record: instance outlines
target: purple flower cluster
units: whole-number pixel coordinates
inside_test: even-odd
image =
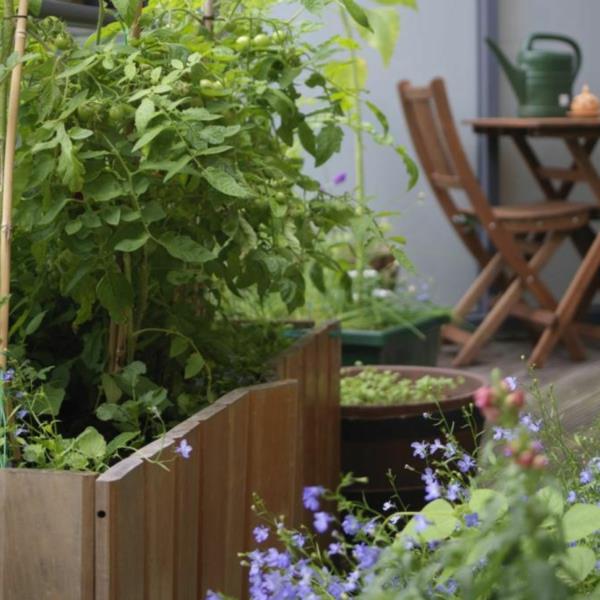
[[[456,447],[450,442],[444,444],[437,438],[432,442],[420,441],[412,442],[411,446],[413,450],[413,456],[424,460],[428,456],[434,456],[439,451],[443,451],[443,458],[450,459],[456,454]]]
[[[446,499],[452,502],[455,502],[464,497],[465,493],[466,493],[464,489],[458,482],[454,481],[449,483],[445,490],[439,481],[434,471],[430,468],[426,468],[424,473],[421,478],[425,484],[425,500],[429,502],[445,496]]]
[[[353,554],[359,567],[347,574],[339,575],[329,571],[326,567],[318,568],[310,564],[308,558],[293,559],[289,552],[270,548],[265,551],[255,550],[249,554],[249,593],[251,600],[263,600],[280,599],[299,600],[307,598],[317,598],[316,591],[326,590],[334,598],[341,598],[360,589],[360,585],[364,581],[365,571],[375,564],[379,555],[379,549],[363,545],[356,545]]]

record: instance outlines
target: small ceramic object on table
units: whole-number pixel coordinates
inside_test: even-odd
[[[582,92],[573,99],[568,115],[572,117],[600,117],[600,101],[597,96],[591,93],[587,84],[583,86]]]

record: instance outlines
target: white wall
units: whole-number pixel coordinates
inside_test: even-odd
[[[391,131],[397,141],[406,145],[415,157],[405,124],[396,90],[396,82],[406,78],[417,84],[424,84],[437,75],[445,78],[457,121],[477,115],[476,0],[464,0],[449,2],[442,0],[419,0],[419,11],[401,10],[402,23],[399,43],[389,68],[384,68],[377,54],[369,49],[366,54],[370,73],[367,87],[370,91],[370,99],[381,108],[390,119]],[[424,177],[411,192],[406,191],[407,178],[400,158],[390,149],[370,144],[367,151],[367,187],[377,209],[402,211],[402,217],[391,219],[395,234],[407,236],[406,250],[421,276],[433,279],[433,294],[436,300],[450,304],[454,303],[471,282],[476,273],[475,264],[463,247],[441,211]],[[325,180],[329,182],[338,171],[352,172],[352,144],[348,141],[341,152],[322,171]],[[474,166],[476,153],[476,139],[467,127],[461,127],[465,146]],[[337,14],[330,17],[332,30],[338,27]],[[354,184],[349,177],[348,189]]]
[[[500,0],[499,5],[499,45],[513,61],[525,39],[533,32],[547,32],[560,33],[574,38],[580,45],[583,57],[582,67],[573,89],[573,93],[578,93],[583,83],[588,83],[595,94],[600,94],[600,70],[597,59],[599,46],[598,27],[600,20],[600,2],[579,1],[566,3],[562,0]],[[513,144],[507,138],[501,141],[500,178],[500,195],[503,202],[523,202],[540,200],[543,196]],[[564,247],[555,261],[549,265],[545,274],[546,280],[558,294],[563,290],[578,265],[578,256],[569,244]],[[571,160],[561,140],[540,140],[534,142],[534,148],[545,166],[569,166]],[[514,116],[517,112],[516,98],[505,76],[501,72],[499,106],[501,116]],[[594,201],[587,188],[578,184],[572,193],[571,199]],[[600,152],[596,150],[594,160],[596,167],[600,169]],[[551,46],[549,42],[542,42],[540,47]],[[558,50],[560,45],[551,44]],[[568,47],[561,45],[567,51]]]

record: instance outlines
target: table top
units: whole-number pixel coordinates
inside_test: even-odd
[[[502,117],[489,117],[485,118],[466,119],[464,123],[471,126],[476,132],[494,134],[511,134],[524,133],[530,135],[547,136],[592,135],[600,136],[600,117],[558,117],[536,118]]]

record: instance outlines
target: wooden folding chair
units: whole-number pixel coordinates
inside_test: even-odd
[[[455,230],[480,267],[480,273],[453,310],[454,324],[443,329],[445,338],[462,346],[452,364],[462,367],[472,362],[481,348],[511,314],[543,329],[536,351],[538,359],[543,360],[558,336],[563,339],[573,360],[584,360],[584,348],[571,322],[566,320],[557,335],[557,301],[540,277],[540,272],[563,242],[574,231],[588,225],[590,217],[590,206],[582,203],[555,201],[543,201],[534,204],[491,206],[469,164],[454,123],[443,80],[436,78],[426,87],[414,87],[405,80],[398,85],[399,93],[413,142],[424,171],[440,205]],[[500,289],[482,323],[472,333],[459,327],[481,298],[494,285]],[[463,190],[469,202],[468,207],[459,207],[452,195],[453,190]],[[495,249],[489,251],[478,236],[478,225],[484,229]],[[532,307],[525,297],[527,291],[539,306]],[[569,300],[565,295],[561,303]]]

